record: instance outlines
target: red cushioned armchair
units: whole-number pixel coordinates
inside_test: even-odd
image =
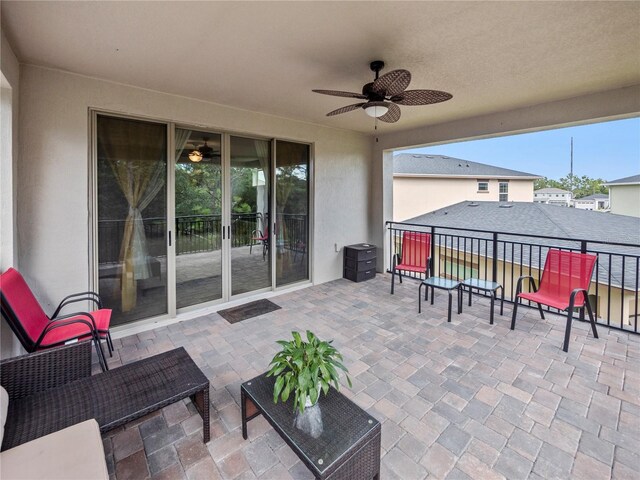
[[[431,241],[431,235],[423,232],[403,231],[401,255],[395,254],[393,257],[391,294],[394,294],[394,288],[396,271],[402,284],[402,271],[423,274],[427,277],[430,269]]]
[[[520,299],[528,300],[537,303],[541,318],[545,319],[542,307],[544,305],[568,312],[563,349],[567,353],[573,315],[575,308],[587,309],[594,337],[599,338],[591,306],[588,299],[588,292],[597,257],[593,255],[550,249],[548,253],[538,289],[532,276],[523,276],[518,279],[511,326],[512,331],[515,327],[517,309]],[[522,281],[529,278],[532,292],[522,292]]]
[[[110,353],[113,349],[109,328],[111,313],[111,309],[103,309],[100,298],[96,292],[85,292],[71,295],[64,298],[60,303],[51,318],[47,316],[22,276],[17,270],[10,268],[0,276],[0,304],[2,315],[6,320],[26,351],[30,353],[39,350],[63,344],[72,340],[90,340],[94,342],[99,361],[103,370],[108,370],[106,359],[99,339],[105,339]],[[60,311],[67,305],[82,301],[89,301],[96,304],[98,309],[91,312],[78,312],[70,314],[60,315]]]

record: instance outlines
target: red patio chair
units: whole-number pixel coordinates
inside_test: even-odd
[[[86,292],[70,295],[61,301],[53,316],[49,318],[45,313],[22,276],[17,270],[10,268],[0,276],[0,305],[2,314],[26,351],[30,353],[39,350],[63,344],[72,340],[85,340],[89,339],[94,342],[99,361],[103,371],[108,370],[106,359],[100,342],[100,338],[105,338],[110,352],[113,348],[109,328],[111,313],[111,309],[103,309],[98,293]],[[59,316],[61,309],[70,304],[81,301],[90,301],[97,304],[98,310],[90,312],[78,312]]]
[[[536,289],[535,282],[532,276],[523,276],[518,279],[511,326],[512,331],[515,327],[517,309],[520,298],[537,303],[541,318],[545,318],[542,308],[542,304],[567,312],[567,318],[563,350],[567,353],[573,315],[575,308],[587,309],[594,337],[599,338],[591,306],[588,300],[588,293],[593,272],[597,257],[593,255],[550,249],[547,255],[544,268],[540,282],[540,286]],[[522,281],[528,278],[532,288],[531,292],[522,292]]]
[[[402,284],[402,271],[423,274],[427,277],[430,268],[431,240],[431,234],[420,232],[404,231],[402,238],[402,245],[401,254],[396,254],[393,256],[392,277],[391,294],[394,294],[394,286],[396,271]]]
[[[252,249],[253,245],[257,242],[262,244],[263,248],[263,260],[265,260],[268,248],[269,242],[268,225],[264,230],[264,234],[259,230],[254,230],[252,233],[252,242],[250,246],[250,254],[252,253]]]

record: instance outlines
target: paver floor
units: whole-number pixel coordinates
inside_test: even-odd
[[[277,349],[276,340],[290,337],[290,330],[311,330],[323,339],[333,339],[351,373],[354,388],[342,388],[342,392],[383,422],[381,479],[445,478],[450,479],[610,479],[640,478],[640,337],[599,326],[600,339],[593,339],[587,323],[575,322],[568,354],[561,351],[565,318],[551,314],[541,321],[536,309],[520,308],[515,332],[510,330],[511,305],[505,305],[504,317],[496,314],[494,325],[489,325],[489,300],[475,296],[473,305],[447,323],[446,293],[436,291],[435,305],[423,304],[422,314],[417,313],[417,282],[408,280],[397,286],[395,295],[389,295],[390,276],[382,275],[360,284],[339,280],[272,298],[283,309],[232,325],[216,313],[114,341],[117,349],[110,363],[112,367],[183,345],[211,381],[211,442],[202,444],[202,421],[190,401],[180,402],[103,436],[110,475],[118,479],[305,479],[313,477],[262,417],[249,422],[249,440],[242,440],[240,423],[239,384],[265,371]]]

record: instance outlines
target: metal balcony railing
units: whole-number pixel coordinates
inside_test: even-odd
[[[175,229],[176,253],[178,255],[212,251],[222,249],[221,226],[221,215],[191,215],[176,217]],[[99,254],[99,263],[118,263],[120,256],[120,249],[126,222],[125,220],[106,220],[98,222]],[[307,215],[289,214],[278,214],[279,225],[276,231],[280,243],[292,249],[306,247],[308,235]],[[255,231],[259,230],[263,232],[268,223],[268,216],[257,213],[248,214],[231,214],[231,232],[232,248],[250,245]],[[153,241],[163,239],[166,234],[166,220],[159,218],[144,218],[145,235],[150,256],[161,257],[166,255],[166,247],[164,241]]]
[[[589,298],[598,323],[633,333],[639,333],[638,326],[640,282],[640,243],[619,243],[594,240],[566,238],[505,232],[394,222],[387,222],[389,249],[388,270],[392,264],[393,254],[401,254],[402,236],[405,231],[429,232],[432,237],[431,247],[432,275],[441,277],[463,280],[470,277],[497,282],[503,285],[505,293],[505,301],[513,303],[517,279],[522,275],[532,275],[538,285],[542,273],[547,251],[551,248],[594,254],[598,259],[592,279]],[[418,274],[406,275],[419,278]]]

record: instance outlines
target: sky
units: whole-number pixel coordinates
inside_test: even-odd
[[[633,118],[524,134],[513,135],[496,138],[468,141],[428,147],[403,150],[405,152],[444,155],[530,173],[556,180],[567,175],[570,171],[571,147],[571,136],[573,139],[574,175],[602,179],[608,181],[630,176],[640,174],[640,118]]]

